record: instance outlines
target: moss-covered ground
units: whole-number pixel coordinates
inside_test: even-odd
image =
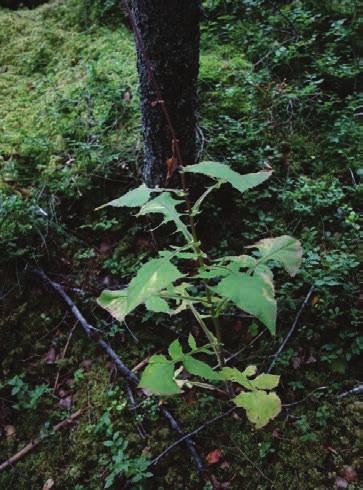
[[[185,336],[190,318],[176,319],[140,311],[121,327],[98,309],[95,299],[103,288],[126,284],[144,258],[154,253],[149,223],[124,212],[93,209],[139,183],[142,152],[133,38],[123,15],[119,15],[116,2],[68,0],[49,2],[34,9],[0,10],[0,463],[44,431],[49,436],[30,454],[0,474],[0,489],[37,490],[53,479],[55,489],[77,490],[102,489],[116,471],[113,488],[123,488],[127,479],[141,477],[131,488],[213,488],[196,473],[188,452],[181,444],[154,467],[146,471],[145,460],[151,459],[178,437],[159,415],[155,400],[137,396],[137,418],[129,408],[125,387],[111,363],[84,334],[59,298],[32,274],[32,268],[40,266],[61,283],[93,325],[100,329],[127,365],[132,368],[151,353],[164,350],[178,331]],[[229,190],[217,192],[198,226],[210,253],[243,253],[243,247],[259,238],[290,233],[303,241],[305,255],[301,272],[288,282],[277,274],[279,307],[278,332],[274,340],[262,331],[262,327],[246,318],[226,317],[223,323],[224,346],[230,353],[247,346],[235,360],[238,367],[253,363],[265,369],[290,327],[311,285],[316,288],[290,341],[276,363],[275,372],[282,375],[279,392],[284,404],[281,415],[262,430],[256,432],[240,413],[226,418],[200,432],[194,439],[203,458],[216,449],[221,453],[216,463],[209,465],[215,488],[248,489],[327,489],[339,484],[357,488],[360,401],[356,395],[338,397],[359,382],[358,358],[362,343],[358,333],[357,272],[359,165],[358,161],[357,8],[352,1],[286,1],[282,2],[209,0],[204,3],[199,91],[199,119],[202,157],[229,163],[242,173],[272,166],[275,171],[270,184],[241,198]],[[192,430],[227,408],[226,400],[195,389],[179,398],[164,401],[186,431]],[[51,427],[80,407],[85,411],[73,427],[52,435]],[[145,428],[146,437],[139,436],[139,423]],[[160,231],[159,241],[168,239]]]

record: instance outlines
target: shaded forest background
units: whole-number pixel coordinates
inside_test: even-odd
[[[171,343],[175,331],[185,334],[184,322],[148,312],[137,313],[124,327],[114,322],[96,306],[95,299],[103,288],[125,285],[143,260],[154,253],[148,221],[135,221],[128,212],[93,209],[140,183],[142,152],[135,54],[132,32],[116,0],[68,0],[48,2],[33,9],[0,9],[0,364],[0,460],[6,459],[22,445],[77,408],[86,407],[87,413],[73,430],[51,437],[14,468],[0,474],[0,488],[37,489],[50,477],[58,489],[100,489],[117,464],[113,458],[120,452],[131,476],[145,473],[144,462],[174,440],[174,435],[159,418],[151,399],[141,403],[140,416],[148,428],[147,440],[139,438],[124,390],[111,365],[77,329],[72,318],[58,299],[31,274],[33,266],[41,266],[67,289],[90,321],[103,332],[130,367]],[[206,0],[204,4],[199,83],[199,150],[201,158],[228,163],[242,173],[273,166],[274,176],[262,190],[248,192],[242,199],[231,190],[218,192],[199,225],[211,255],[243,253],[243,247],[263,237],[291,234],[303,242],[304,254],[302,270],[292,282],[282,280],[279,295],[278,335],[272,341],[252,319],[226,317],[224,328],[226,349],[248,346],[237,359],[240,367],[252,362],[265,367],[281,343],[311,285],[315,289],[295,333],[277,362],[275,372],[283,374],[280,395],[286,408],[264,431],[253,431],[245,420],[225,419],[196,438],[204,457],[218,447],[223,457],[212,468],[219,481],[229,483],[229,488],[333,488],[338,476],[358,489],[355,479],[347,480],[346,467],[357,469],[357,421],[359,405],[355,397],[337,398],[340,393],[356,385],[359,376],[357,362],[363,343],[358,334],[357,274],[359,165],[358,158],[358,15],[356,2],[327,0],[318,1]],[[137,488],[206,488],[191,469],[188,454],[179,446]],[[222,404],[206,393],[195,392],[167,403],[188,431],[220,412]],[[2,2],[3,7],[15,7],[13,2]],[[59,374],[59,390],[52,389]]]

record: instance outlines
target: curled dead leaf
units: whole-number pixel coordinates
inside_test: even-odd
[[[5,425],[4,427],[4,431],[6,438],[10,438],[16,435],[16,430],[14,426],[12,425]]]
[[[207,454],[206,460],[209,465],[218,463],[221,458],[221,451],[218,449],[216,449]]]
[[[174,156],[170,157],[172,158],[167,159],[166,163],[167,169],[166,185],[167,184],[168,184],[173,175],[175,171],[179,166],[177,158]]]

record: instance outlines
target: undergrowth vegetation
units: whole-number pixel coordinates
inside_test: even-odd
[[[154,397],[138,398],[137,418],[128,407],[128,399],[114,368],[77,327],[61,302],[32,275],[32,269],[39,265],[64,286],[92,324],[99,328],[130,368],[152,354],[166,352],[176,333],[185,347],[190,331],[200,346],[202,336],[196,320],[184,313],[178,318],[140,308],[123,323],[114,322],[94,301],[104,289],[123,289],[143,263],[156,256],[155,247],[162,250],[174,243],[165,233],[148,231],[155,225],[144,216],[136,222],[125,209],[95,208],[139,185],[142,148],[133,37],[116,1],[70,0],[49,2],[32,9],[0,10],[0,331],[0,456],[1,462],[43,432],[49,435],[39,447],[15,466],[0,473],[0,488],[41,488],[48,479],[54,480],[54,488],[77,489],[121,488],[126,479],[136,488],[211,488],[201,482],[181,445],[152,469],[147,464],[177,437],[160,418]],[[291,234],[303,244],[304,252],[300,272],[292,281],[274,267],[278,308],[277,335],[272,339],[257,320],[229,309],[221,315],[223,344],[229,355],[241,350],[230,365],[241,370],[252,364],[266,371],[312,285],[314,289],[294,333],[275,363],[273,373],[281,376],[278,394],[282,401],[282,413],[259,432],[241,415],[225,418],[196,437],[202,456],[219,455],[210,466],[217,480],[235,488],[331,488],[338,477],[349,482],[350,488],[359,488],[354,478],[346,476],[357,471],[357,426],[359,403],[354,397],[338,398],[339,394],[357,384],[358,360],[363,343],[358,331],[357,279],[359,219],[358,208],[360,168],[358,158],[358,5],[353,0],[323,1],[204,0],[199,84],[200,159],[222,162],[241,174],[274,170],[268,184],[241,194],[227,186],[216,190],[198,219],[198,232],[210,259],[246,254],[245,246],[266,238]],[[195,386],[181,396],[165,401],[187,431],[222,412],[227,401]],[[80,407],[85,411],[74,428],[52,434],[52,426]],[[137,431],[141,423],[148,433],[144,440]]]

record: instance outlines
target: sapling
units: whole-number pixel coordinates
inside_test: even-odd
[[[225,365],[221,335],[220,319],[224,311],[232,305],[255,317],[274,335],[276,328],[276,307],[271,261],[280,265],[293,277],[301,264],[302,248],[299,241],[287,235],[262,240],[245,248],[254,249],[259,253],[252,255],[224,256],[211,260],[204,251],[197,234],[195,219],[209,194],[227,182],[242,193],[265,182],[273,172],[269,170],[242,175],[223,164],[215,162],[203,162],[180,168],[184,189],[150,189],[143,185],[108,203],[104,206],[140,208],[137,216],[152,214],[162,214],[161,225],[172,222],[184,243],[179,246],[171,246],[141,266],[127,288],[118,291],[104,290],[98,299],[98,303],[121,322],[139,306],[143,304],[148,310],[173,316],[189,309],[206,337],[206,344],[199,346],[191,332],[188,338],[188,349],[184,350],[178,338],[171,343],[166,354],[152,355],[141,377],[140,387],[160,396],[177,395],[194,386],[207,389],[215,389],[216,383],[235,383],[241,386],[238,395],[231,398],[234,404],[245,409],[248,419],[258,428],[263,427],[281,411],[281,402],[274,390],[279,382],[279,376],[265,373],[257,374],[257,366],[249,365],[243,371]],[[193,206],[190,202],[185,182],[185,174],[201,174],[211,178],[216,182],[206,189]],[[186,273],[182,263],[188,259],[199,265],[195,273]],[[210,364],[200,359],[200,354],[216,360]]]

